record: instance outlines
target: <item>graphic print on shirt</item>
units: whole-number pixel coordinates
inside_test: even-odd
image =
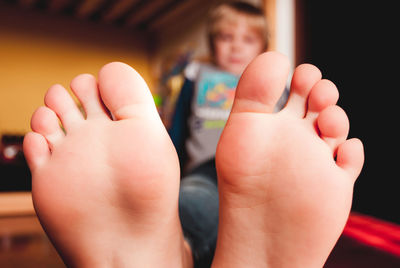
[[[236,88],[238,81],[238,77],[226,72],[218,72],[214,71],[205,71],[201,73],[197,86],[196,106],[196,116],[202,119],[200,128],[210,129],[223,127],[229,115],[233,102]]]

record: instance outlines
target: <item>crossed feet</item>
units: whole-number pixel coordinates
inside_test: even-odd
[[[130,67],[121,63],[109,63],[100,70],[97,81],[93,76],[86,74],[78,75],[71,83],[71,88],[85,110],[86,117],[83,116],[66,90],[60,85],[51,86],[45,97],[46,107],[40,107],[32,116],[31,124],[33,132],[27,134],[24,141],[24,152],[32,173],[32,190],[34,206],[43,227],[67,265],[73,267],[192,267],[191,251],[183,236],[178,214],[179,164],[175,150],[159,117],[149,90],[140,75]],[[248,66],[239,83],[232,111],[219,142],[216,159],[220,197],[220,220],[217,247],[212,267],[322,267],[345,225],[351,206],[353,185],[363,166],[363,146],[358,139],[346,139],[349,127],[347,116],[336,104],[338,92],[333,82],[322,79],[320,71],[312,65],[304,64],[296,68],[293,76],[290,96],[286,106],[280,113],[271,113],[283,90],[289,70],[288,60],[281,54],[270,52],[259,56]],[[66,131],[60,128],[59,119]]]

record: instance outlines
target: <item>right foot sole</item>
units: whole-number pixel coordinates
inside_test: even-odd
[[[346,140],[349,126],[347,116],[339,107],[335,106],[338,96],[337,90],[333,83],[327,80],[321,80],[321,73],[316,67],[306,64],[300,66],[294,71],[289,99],[285,108],[278,113],[272,115],[273,108],[284,88],[289,68],[287,58],[277,53],[265,53],[254,60],[245,71],[239,83],[231,113],[220,140],[217,151],[216,159],[220,197],[220,220],[217,247],[213,265],[217,267],[322,267],[344,226],[351,206],[353,185],[362,167],[363,159],[363,149],[360,141],[356,139]]]

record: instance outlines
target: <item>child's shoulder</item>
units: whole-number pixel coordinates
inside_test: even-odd
[[[184,72],[184,74],[185,78],[194,81],[197,76],[200,69],[201,63],[198,61],[192,61],[185,67]]]
[[[196,80],[196,79],[201,71],[201,70],[206,69],[216,69],[215,65],[213,64],[211,60],[207,59],[199,58],[201,59],[195,59],[188,63],[183,72],[185,78],[192,81]]]

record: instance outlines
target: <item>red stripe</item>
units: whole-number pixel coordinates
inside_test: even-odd
[[[343,235],[350,237],[364,244],[368,245],[395,255],[400,257],[400,225],[395,224],[368,216],[352,212],[344,229]]]

